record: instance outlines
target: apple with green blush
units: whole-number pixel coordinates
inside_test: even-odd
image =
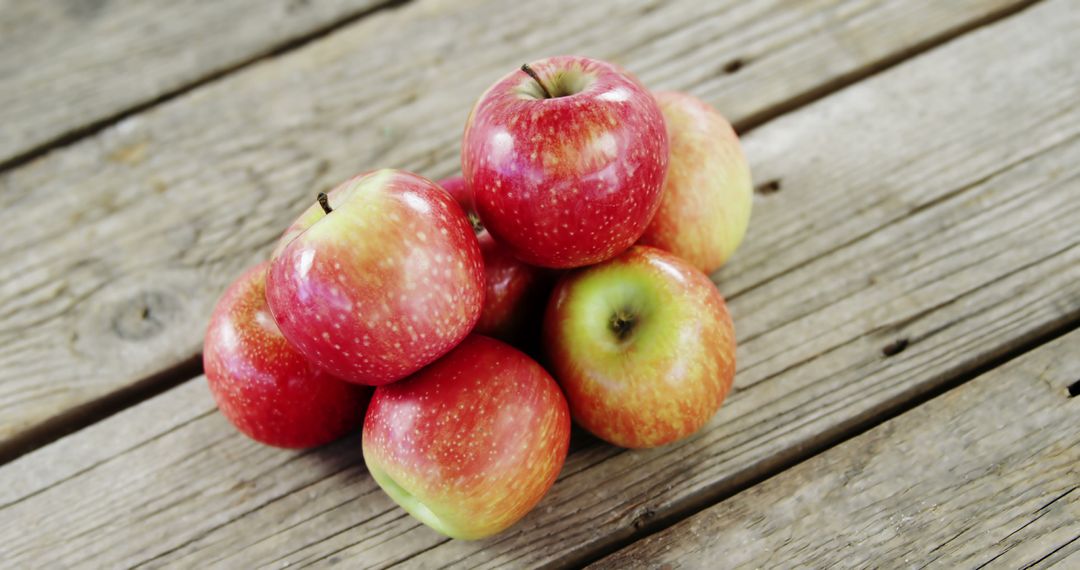
[[[720,292],[705,274],[674,255],[652,247],[636,246],[602,264],[568,272],[558,283],[547,308],[542,334],[550,368],[565,392],[575,421],[599,438],[624,448],[650,448],[681,440],[702,428],[716,413],[734,382],[736,344],[732,321]]]
[[[666,121],[670,151],[667,176],[659,209],[638,242],[672,252],[706,273],[712,273],[723,265],[741,244],[749,223],[752,207],[753,189],[749,167],[736,134],[730,123],[712,106],[688,94],[676,92],[657,92],[655,96]]]
[[[283,335],[306,357],[339,378],[366,385],[380,385],[399,380],[430,363],[453,348],[472,330],[480,315],[484,297],[483,261],[475,234],[461,207],[442,189],[430,180],[402,170],[382,169],[353,178],[320,198],[286,231],[272,257],[267,277],[267,303]]]
[[[399,505],[430,528],[453,538],[474,540],[490,536],[508,528],[528,513],[552,486],[566,458],[570,435],[570,416],[564,396],[551,376],[529,356],[498,340],[472,334],[453,351],[407,379],[376,388],[365,420],[362,442],[364,460],[374,479]]]

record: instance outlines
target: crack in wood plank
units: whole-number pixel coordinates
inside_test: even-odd
[[[113,415],[118,412],[166,392],[202,373],[201,353],[195,356],[99,398],[69,409],[5,441],[0,446],[0,465],[7,463],[34,449],[39,448]]]

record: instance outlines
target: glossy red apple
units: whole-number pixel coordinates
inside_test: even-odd
[[[448,191],[465,211],[476,232],[484,262],[486,288],[484,305],[474,333],[491,336],[515,344],[524,343],[538,331],[548,296],[554,284],[556,272],[527,264],[514,257],[510,251],[497,242],[483,226],[476,212],[472,193],[461,175],[439,180],[438,184]]]
[[[587,430],[610,443],[629,448],[655,447],[684,438],[702,428],[720,407],[734,380],[736,344],[732,322],[722,296],[705,274],[671,254],[648,246],[635,246],[614,259],[598,265],[570,272],[559,281],[548,307],[543,332],[551,370],[566,393],[574,419]]]
[[[473,188],[478,212],[486,228],[517,257],[530,264],[556,268],[576,267],[600,262],[622,252],[640,237],[658,207],[669,154],[664,119],[652,95],[634,78],[613,64],[587,58],[563,56],[538,61],[511,73],[490,87],[475,105],[467,121],[462,148],[462,171],[469,186]]]
[[[473,334],[447,355],[408,379],[376,389],[365,420],[362,446],[367,467],[380,486],[410,514],[434,529],[453,538],[478,539],[505,530],[535,506],[555,481],[567,454],[570,431],[570,418],[565,398],[554,380],[538,363],[503,342]]]
[[[655,95],[666,120],[670,149],[668,172],[660,207],[639,242],[672,252],[706,273],[711,273],[723,265],[742,242],[750,219],[753,191],[749,167],[734,130],[728,121],[710,105],[690,95],[676,92],[660,92]]]
[[[285,232],[272,259],[267,278],[267,303],[284,336],[308,358],[339,378],[367,385],[380,385],[404,378],[447,352],[467,335],[479,318],[484,296],[483,265],[478,243],[464,212],[444,190],[425,178],[403,171],[383,169],[348,180],[312,206]]]
[[[267,264],[263,263],[249,270],[228,288],[216,306],[205,338],[203,358],[205,372],[212,394],[222,414],[244,434],[262,443],[287,448],[312,447],[330,442],[360,427],[364,416],[364,407],[372,389],[342,381],[321,370],[304,357],[284,339],[270,314],[265,299],[265,279]]]

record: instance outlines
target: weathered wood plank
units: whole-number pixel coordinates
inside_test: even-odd
[[[431,567],[453,560],[464,567],[574,563],[603,548],[785,465],[891,407],[994,358],[1041,332],[1080,319],[1080,205],[1074,199],[1080,189],[1080,158],[1080,108],[1074,96],[1080,70],[1067,54],[1080,48],[1076,39],[1064,40],[1080,21],[1076,4],[1054,2],[962,39],[751,133],[746,146],[754,168],[784,178],[783,190],[762,199],[746,245],[748,261],[783,248],[764,236],[790,231],[791,218],[804,218],[781,258],[803,260],[803,264],[744,292],[731,302],[741,343],[736,393],[705,434],[673,449],[615,455],[558,484],[539,510],[513,534],[479,544],[444,542],[408,560],[412,566]],[[845,223],[852,237],[820,252],[814,233],[837,223]],[[343,541],[335,555],[348,563],[362,560],[372,549]],[[882,348],[901,338],[909,340],[905,351],[884,358]],[[926,146],[895,141],[919,141],[919,133],[935,134]],[[740,275],[739,256],[729,272]]]
[[[302,0],[250,0],[218,2],[156,0],[137,2],[110,2],[106,0],[25,2],[17,0],[4,0],[0,2],[0,73],[4,87],[0,92],[0,122],[4,130],[0,142],[0,164],[11,159],[231,69],[362,14],[387,0],[336,0],[313,2]]]
[[[1065,387],[1076,380],[1080,364],[1080,330],[1064,336],[767,481],[600,561],[594,568],[623,568],[905,567],[976,568],[992,561],[999,567],[1025,568],[1037,562],[1048,565],[1080,550],[1080,421],[1080,398],[1069,398]]]
[[[52,460],[32,463],[9,470],[1,470],[4,483],[0,489],[0,505],[7,505],[32,495],[61,481],[71,478],[112,458],[128,452],[135,446],[160,437],[197,419],[212,414],[216,408],[211,403],[208,407],[209,396],[206,387],[197,382],[188,382],[168,392],[168,397],[154,399],[152,404],[134,407],[127,410],[126,421],[102,423],[92,438],[65,438],[54,443],[49,447]],[[131,437],[133,426],[141,434],[136,440]]]
[[[117,125],[81,142],[0,176],[0,213],[9,224],[0,248],[0,447],[64,421],[67,413],[197,354],[211,307],[225,285],[246,266],[263,257],[284,226],[311,200],[312,194],[368,166],[399,166],[439,177],[455,171],[462,125],[473,100],[489,83],[521,61],[559,52],[576,52],[622,61],[655,88],[687,88],[711,101],[738,121],[784,105],[962,28],[1026,4],[1018,0],[969,0],[956,2],[865,0],[837,5],[830,1],[702,3],[692,0],[651,4],[559,2],[538,13],[531,5],[504,0],[465,3],[422,1],[379,13],[283,57],[256,65]],[[733,57],[744,62],[735,74],[723,70]]]
[[[1080,38],[1066,32],[1080,24],[1080,14],[1067,0],[1048,3],[966,37],[765,126],[748,136],[747,147],[755,167],[785,174],[784,189],[758,201],[761,223],[752,224],[747,252],[772,245],[760,236],[785,230],[777,213],[816,204],[816,214],[853,218],[860,237],[736,297],[731,304],[742,343],[736,392],[705,432],[681,444],[644,452],[621,451],[589,440],[578,443],[552,493],[524,521],[500,537],[475,543],[449,542],[404,516],[364,475],[355,440],[304,455],[263,448],[231,432],[213,408],[206,392],[192,421],[153,439],[130,427],[121,456],[100,455],[97,464],[0,510],[0,536],[15,563],[85,562],[94,565],[275,565],[342,560],[379,567],[401,560],[420,567],[456,562],[463,566],[559,564],[580,561],[799,458],[889,408],[974,369],[1042,333],[1080,319],[1080,206],[1073,198],[1080,187],[1080,110],[1069,89],[1080,68],[1074,57]],[[0,468],[0,484],[63,459],[62,447],[96,440],[98,431],[120,432],[140,410],[171,397],[169,392]],[[917,144],[894,144],[899,135],[934,131],[934,148],[963,150],[931,152]],[[865,172],[904,173],[920,182],[895,174],[888,184],[863,184]],[[911,339],[906,349],[886,359],[881,347],[900,337]],[[906,209],[900,220],[881,223],[894,208]],[[871,195],[865,207],[853,198],[854,189]],[[102,503],[108,505],[113,518],[101,519]],[[988,167],[986,157],[998,157],[998,168]]]

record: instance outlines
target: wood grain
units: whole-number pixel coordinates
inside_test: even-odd
[[[0,488],[63,461],[64,449],[94,443],[101,433],[129,433],[123,442],[93,458],[85,457],[77,474],[27,488],[0,510],[0,535],[13,564],[239,566],[320,564],[437,566],[562,565],[585,561],[811,454],[885,411],[974,370],[1046,332],[1074,325],[1080,317],[1080,208],[1074,199],[1080,185],[1080,109],[1069,87],[1080,74],[1080,38],[1068,32],[1080,24],[1080,12],[1068,1],[1051,1],[971,34],[754,131],[745,142],[755,169],[784,175],[782,190],[760,198],[749,238],[731,270],[776,244],[766,236],[786,231],[784,211],[853,224],[851,239],[734,298],[731,305],[741,343],[735,393],[705,431],[685,442],[652,451],[628,452],[579,437],[559,481],[537,509],[507,533],[483,542],[450,542],[403,515],[363,472],[355,439],[303,455],[261,447],[230,431],[204,391],[193,420],[161,435],[142,435],[132,418],[174,396],[169,392],[0,468]],[[788,248],[812,243],[816,227],[803,224],[805,234]],[[886,358],[881,349],[907,338],[905,348]],[[878,172],[884,182],[865,184],[867,172]],[[926,145],[909,134],[934,133]]]
[[[652,568],[765,568],[899,567],[980,568],[992,562],[996,567],[1021,568],[1050,564],[1080,553],[1080,417],[1080,398],[1069,398],[1065,387],[1076,379],[1080,369],[1079,330],[1065,336],[707,510],[623,550],[592,566],[597,569]]]
[[[739,120],[785,106],[963,29],[1028,3],[1014,0],[919,1],[863,0],[837,5],[830,0],[755,2],[580,3],[564,0],[542,11],[558,23],[538,22],[530,5],[504,0],[445,2],[431,0],[383,11],[282,57],[270,59],[127,120],[92,137],[0,176],[0,214],[9,222],[0,249],[0,448],[67,420],[69,413],[197,355],[213,302],[232,278],[264,256],[284,226],[322,190],[366,167],[401,166],[437,178],[458,169],[458,140],[471,103],[486,86],[520,62],[555,53],[576,52],[621,61],[653,87],[688,89]],[[743,62],[735,74],[724,70],[733,57]]]
[[[336,0],[313,2],[302,0],[203,2],[197,0],[122,2],[103,0],[82,0],[29,2],[2,0],[0,6],[0,74],[5,86],[0,92],[0,123],[5,126],[0,142],[0,164],[57,140],[228,71],[341,22],[361,15],[386,0]]]

